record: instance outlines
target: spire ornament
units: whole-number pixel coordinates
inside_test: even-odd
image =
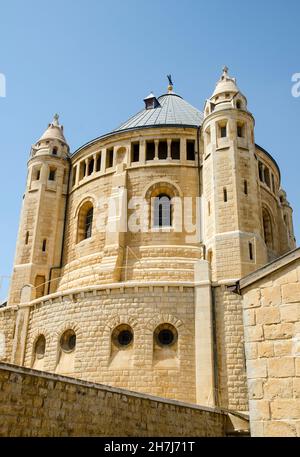
[[[56,113],[53,118],[53,125],[55,126],[59,126],[59,115]]]

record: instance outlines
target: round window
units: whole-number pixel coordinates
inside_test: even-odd
[[[118,336],[118,341],[120,345],[125,346],[129,345],[133,339],[133,335],[131,331],[127,330],[124,330],[120,332]]]
[[[155,331],[155,338],[157,343],[161,346],[170,346],[174,344],[177,340],[178,336],[176,328],[170,324],[161,324]]]
[[[71,352],[75,349],[76,343],[76,335],[74,331],[72,330],[67,330],[61,337],[60,341],[61,349],[65,352]]]
[[[36,356],[38,359],[42,359],[43,358],[45,354],[46,342],[44,335],[40,335],[37,340],[35,344],[35,352]]]
[[[127,347],[133,342],[134,336],[133,332],[130,326],[129,326],[125,324],[118,326],[113,332],[112,336],[112,340],[115,345],[116,346],[125,348]]]

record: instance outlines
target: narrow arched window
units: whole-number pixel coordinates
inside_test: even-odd
[[[264,240],[266,244],[269,249],[273,249],[273,232],[271,219],[270,215],[266,209],[264,209],[263,212],[263,228]]]
[[[77,242],[80,242],[91,237],[92,236],[93,214],[93,206],[91,202],[87,200],[81,207],[79,211],[78,217],[77,236]]]
[[[244,180],[244,194],[247,195],[248,195],[248,184],[247,180]]]
[[[227,190],[226,188],[223,188],[223,198],[224,202],[227,202],[228,201]]]
[[[25,241],[25,245],[28,245],[29,239],[29,231],[26,232]]]
[[[85,239],[90,238],[92,235],[92,231],[93,213],[93,207],[89,209],[86,215],[85,222]]]
[[[56,169],[54,168],[50,168],[49,173],[49,181],[55,181],[56,177]]]
[[[58,148],[56,147],[55,146],[52,150],[52,154],[55,155],[59,154],[58,153]]]
[[[172,225],[172,205],[171,198],[166,194],[159,194],[158,196],[154,198],[154,227],[171,227]]]
[[[254,260],[253,249],[253,245],[250,241],[248,244],[249,254],[249,258],[250,260]]]

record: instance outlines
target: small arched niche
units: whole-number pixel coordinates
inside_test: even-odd
[[[77,340],[75,331],[72,329],[68,329],[62,334],[59,340],[58,345],[58,353],[57,360],[56,373],[64,374],[73,373],[75,370],[75,364],[76,344]]]
[[[153,336],[153,364],[158,368],[174,368],[178,367],[179,363],[178,354],[178,333],[176,328],[171,324],[167,323],[163,323],[156,327]]]
[[[125,147],[121,147],[117,150],[116,159],[116,164],[118,165],[124,163],[126,163],[126,149]]]
[[[111,344],[110,363],[110,367],[116,369],[120,369],[129,368],[133,366],[134,345],[134,334],[133,330],[131,326],[127,324],[120,324],[112,331],[111,336]]]
[[[45,336],[43,334],[39,335],[34,344],[33,351],[33,359],[32,368],[43,371],[44,367],[44,363],[46,348],[46,340]]]

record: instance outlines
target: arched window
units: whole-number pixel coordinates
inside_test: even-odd
[[[58,153],[58,148],[56,147],[55,146],[52,150],[52,154],[55,155],[59,154]]]
[[[154,227],[171,227],[172,225],[172,205],[171,198],[166,194],[159,194],[158,196],[154,198]]]
[[[154,334],[154,340],[160,347],[165,348],[169,347],[173,345],[177,342],[178,338],[178,334],[177,330],[173,325],[166,323],[165,324],[161,324],[155,329]]]
[[[78,219],[77,241],[78,242],[89,238],[92,236],[93,214],[93,207],[92,203],[89,201],[83,204],[79,212]]]
[[[76,336],[75,332],[71,329],[67,330],[62,334],[62,335],[60,339],[60,347],[63,352],[68,353],[72,352],[75,350],[76,344]]]
[[[56,168],[51,167],[49,171],[49,178],[48,176],[49,181],[55,181],[56,177]]]
[[[87,213],[86,215],[85,222],[85,239],[90,238],[92,234],[92,230],[93,214],[93,208],[90,208]]]
[[[273,248],[273,234],[271,218],[269,213],[265,208],[263,211],[263,228],[264,240],[268,248],[271,249]]]
[[[236,104],[236,108],[239,109],[241,109],[241,101],[239,100],[237,100]]]
[[[132,345],[134,340],[134,334],[132,329],[129,325],[125,324],[122,324],[117,327],[116,327],[112,333],[112,342],[115,347],[119,349],[125,349]]]
[[[46,340],[44,335],[40,335],[36,341],[34,348],[35,357],[38,359],[40,359],[44,358],[46,346]]]

